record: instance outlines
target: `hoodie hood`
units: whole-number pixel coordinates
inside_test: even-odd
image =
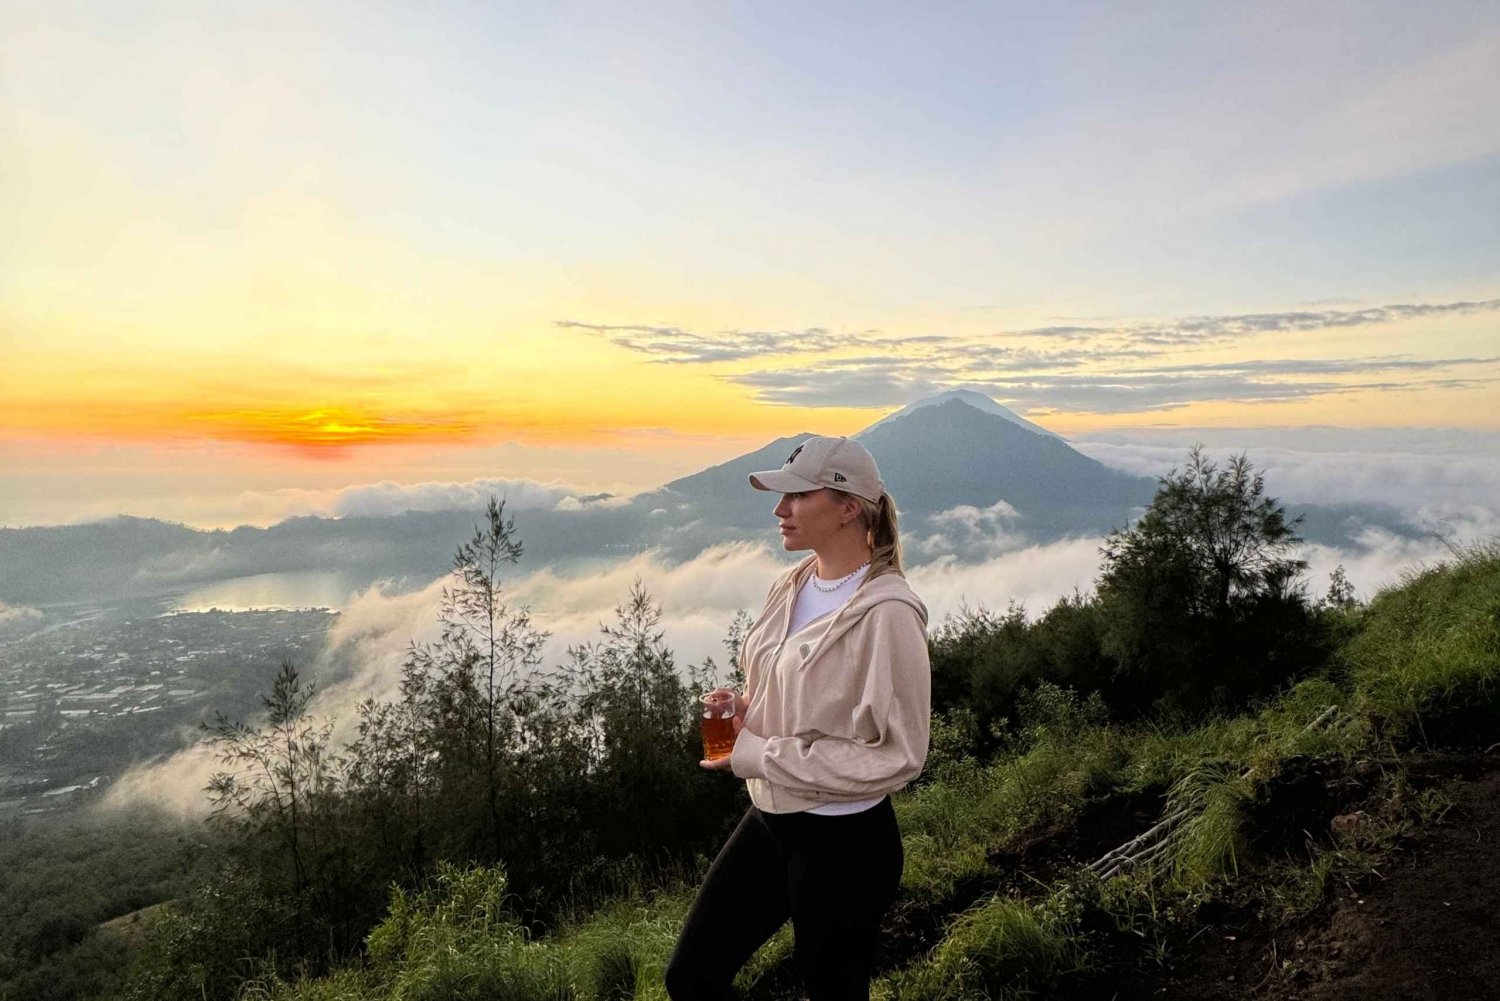
[[[828,626],[802,666],[803,671],[815,661],[821,651],[827,649],[845,632],[859,622],[869,610],[884,601],[900,601],[916,609],[925,630],[929,620],[927,607],[912,590],[902,573],[888,571],[872,576],[866,576],[846,603],[833,613]],[[815,553],[803,559],[774,586],[770,596],[770,604],[777,609],[773,623],[778,639],[785,639],[796,595],[807,579],[816,572],[817,557]]]

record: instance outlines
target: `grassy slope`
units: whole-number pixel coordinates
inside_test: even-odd
[[[1274,919],[1293,919],[1321,903],[1334,879],[1375,865],[1402,832],[1442,811],[1438,797],[1403,795],[1400,754],[1419,742],[1494,740],[1500,689],[1500,546],[1467,550],[1450,563],[1413,574],[1354,614],[1356,628],[1334,676],[1305,681],[1256,714],[1220,720],[1181,733],[1100,725],[1090,708],[1056,695],[1031,732],[1029,746],[986,766],[951,757],[933,763],[934,781],[896,798],[908,862],[874,994],[894,998],[1021,997],[1060,990],[1085,997],[1096,980],[1131,966],[1165,962],[1213,906],[1252,906]],[[300,999],[665,998],[660,976],[693,891],[685,886],[614,902],[546,940],[528,941],[502,913],[503,873],[451,870],[424,896],[393,898],[391,916],[370,936],[370,963],[319,980],[254,982],[244,996]],[[1162,803],[1190,811],[1160,857],[1123,876],[1102,882],[1073,863],[1094,853],[1079,829],[1113,804]],[[791,937],[786,927],[742,971],[737,986],[754,997],[797,996],[789,965]],[[1327,813],[1341,805],[1307,793],[1309,777],[1361,776],[1369,814],[1357,828],[1329,831]],[[1050,858],[1042,880],[1016,885],[1016,860]],[[1337,725],[1311,731],[1306,727],[1329,704],[1342,707]],[[1323,824],[1279,851],[1284,833],[1309,823]],[[1077,858],[1045,847],[1071,842]]]

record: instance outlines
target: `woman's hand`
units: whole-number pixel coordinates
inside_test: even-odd
[[[707,759],[700,760],[700,766],[707,770],[722,771],[731,771],[731,755],[726,755],[720,758],[711,760]]]

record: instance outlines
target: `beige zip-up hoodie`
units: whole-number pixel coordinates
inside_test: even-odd
[[[888,572],[863,578],[853,596],[841,607],[787,636],[794,599],[803,582],[816,570],[815,553],[781,576],[771,588],[764,611],[745,634],[740,653],[746,676],[747,713],[731,757],[733,774],[745,778],[753,805],[768,813],[799,812],[822,804],[872,798],[902,788],[920,773],[929,747],[931,675],[926,633],[927,610],[900,573]]]

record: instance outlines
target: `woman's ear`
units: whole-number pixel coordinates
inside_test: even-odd
[[[845,516],[843,520],[846,524],[859,518],[862,512],[862,506],[858,498],[851,494],[845,494],[843,502],[843,510]]]

